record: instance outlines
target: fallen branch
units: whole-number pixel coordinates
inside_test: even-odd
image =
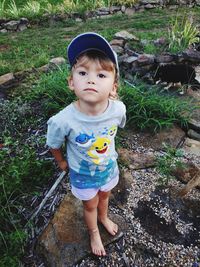
[[[195,176],[188,182],[186,186],[184,186],[184,188],[180,190],[179,195],[180,197],[184,197],[187,194],[195,187],[200,184],[200,172],[197,172]]]
[[[49,191],[46,195],[44,199],[43,199],[35,213],[33,214],[29,220],[30,221],[32,221],[38,214],[45,204],[48,199],[52,194],[53,192],[64,177],[66,175],[66,171],[63,171],[59,176]]]

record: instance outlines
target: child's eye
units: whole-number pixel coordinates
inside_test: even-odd
[[[101,73],[97,75],[101,78],[105,78],[106,76],[103,74]]]
[[[79,75],[84,76],[86,75],[86,72],[85,71],[81,71],[80,70]]]

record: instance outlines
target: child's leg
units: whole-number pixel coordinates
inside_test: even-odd
[[[98,193],[95,197],[90,200],[84,201],[83,200],[84,214],[85,221],[87,225],[89,231],[90,237],[91,248],[93,253],[98,256],[105,256],[106,254],[100,235],[99,230],[97,224],[97,208],[99,200],[99,198]]]
[[[103,224],[106,229],[111,235],[115,235],[117,233],[118,229],[118,225],[111,221],[108,217],[108,208],[109,198],[111,191],[106,192],[100,191],[98,193],[99,199],[97,209],[98,207],[98,220]]]

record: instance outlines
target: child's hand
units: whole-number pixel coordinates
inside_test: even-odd
[[[57,162],[60,169],[64,171],[67,171],[68,167],[67,161],[66,160],[62,160]]]

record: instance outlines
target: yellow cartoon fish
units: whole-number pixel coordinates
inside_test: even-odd
[[[111,136],[115,135],[115,134],[117,130],[117,126],[113,126],[111,127],[110,127],[108,131],[108,135]]]
[[[96,140],[89,149],[87,153],[92,159],[95,164],[98,164],[103,161],[109,149],[109,145],[111,141],[107,138],[103,137],[97,137]]]

